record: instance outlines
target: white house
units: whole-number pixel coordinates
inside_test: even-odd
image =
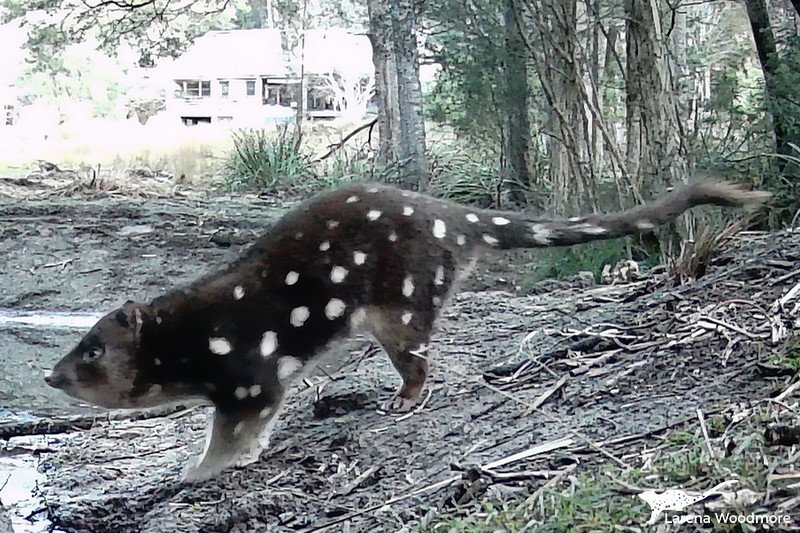
[[[293,118],[300,98],[300,72],[306,76],[305,107],[308,117],[340,117],[350,101],[354,106],[356,98],[344,94],[336,88],[355,86],[361,94],[371,90],[372,64],[370,43],[366,36],[353,34],[345,30],[310,30],[306,33],[304,52],[288,53],[282,48],[280,31],[274,29],[212,31],[202,36],[182,55],[164,68],[174,82],[172,94],[167,95],[167,112],[178,117],[186,124],[211,123],[230,121],[238,124],[259,125]]]

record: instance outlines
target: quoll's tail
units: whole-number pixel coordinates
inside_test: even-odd
[[[496,239],[484,235],[484,240],[502,249],[518,248],[566,246],[645,232],[672,221],[691,208],[701,205],[714,205],[730,207],[756,207],[768,199],[770,194],[763,191],[749,191],[734,182],[691,182],[650,203],[618,213],[598,214],[565,220],[534,220],[510,214],[506,217],[493,217],[493,233]]]

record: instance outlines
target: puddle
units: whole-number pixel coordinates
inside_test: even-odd
[[[19,312],[0,309],[0,326],[43,327],[58,329],[90,329],[103,315],[99,313],[92,314],[72,313]]]
[[[41,500],[34,495],[37,484],[45,481],[45,476],[37,472],[38,458],[33,452],[37,450],[45,450],[52,447],[57,438],[52,435],[44,436],[14,437],[4,447],[0,448],[0,498],[11,521],[14,533],[40,533],[52,530],[52,524],[46,520]]]

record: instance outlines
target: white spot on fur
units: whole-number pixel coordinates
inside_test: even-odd
[[[295,239],[300,240],[298,239],[302,239],[304,235],[303,232],[297,232],[295,235]]]
[[[353,312],[350,317],[350,322],[351,328],[355,329],[359,327],[363,323],[366,318],[366,311],[363,307],[359,307]]]
[[[350,196],[350,197],[346,199],[346,203],[354,203],[359,201],[359,200],[358,196],[357,196],[353,195],[355,196]]]
[[[249,389],[241,386],[237,387],[234,391],[234,395],[238,400],[242,400],[248,397],[249,395]]]
[[[286,276],[285,279],[285,283],[290,286],[293,285],[298,281],[299,277],[299,273],[298,273],[294,271],[289,271]]]
[[[156,316],[156,318],[155,320],[158,325],[162,324],[163,320],[161,316]]]
[[[359,251],[355,251],[353,254],[354,261],[355,265],[360,266],[364,264],[366,260],[367,256],[367,254],[363,252]]]
[[[441,298],[437,296],[435,296],[432,298],[432,302],[434,306],[439,306],[441,303]]]
[[[510,220],[504,217],[493,217],[492,219],[492,223],[496,225],[501,226],[506,225],[510,223]]]
[[[461,234],[457,236],[457,243],[459,246],[463,246],[466,242],[466,236],[462,234]]]
[[[366,191],[373,194],[378,192],[378,188],[376,187],[371,187]]]
[[[444,282],[445,277],[444,268],[443,266],[438,266],[436,270],[436,272],[434,282],[435,285],[442,285]]]
[[[277,371],[278,379],[282,381],[286,380],[303,366],[302,362],[297,358],[290,356],[284,356],[279,359],[277,363]]]
[[[653,223],[647,220],[643,220],[636,222],[636,225],[637,229],[642,230],[649,230],[654,228],[655,226]]]
[[[209,338],[209,350],[213,353],[219,355],[227,355],[232,351],[232,347],[230,343],[227,339],[220,337],[214,338]]]
[[[488,244],[494,246],[498,244],[499,240],[496,238],[490,235],[484,234],[481,238]]]
[[[367,214],[367,219],[371,221],[374,221],[378,219],[382,214],[383,213],[379,210],[370,210]]]
[[[389,234],[388,239],[390,242],[394,242],[396,241],[398,237],[396,233],[396,232],[393,231]]]
[[[410,274],[404,278],[402,290],[402,294],[407,298],[412,296],[415,288],[412,277]]]
[[[326,316],[330,321],[343,315],[346,308],[346,304],[341,300],[337,298],[332,298],[326,305],[324,311]]]
[[[583,219],[581,218],[583,217],[572,217],[568,219],[568,221],[573,222],[577,222]]]
[[[327,224],[328,229],[334,229],[338,227],[340,223],[338,222],[340,221],[333,220],[329,220],[328,219]]]
[[[274,409],[271,407],[266,407],[260,411],[259,414],[259,419],[265,419],[269,417],[274,413]]]
[[[160,395],[163,391],[163,387],[159,384],[153,384],[148,390],[147,395],[150,396],[155,396]]]
[[[402,214],[405,216],[411,216],[414,212],[414,211],[413,207],[409,206],[404,206],[403,209]]]
[[[433,227],[433,233],[434,237],[441,239],[445,237],[446,233],[446,227],[445,222],[439,219],[435,219]]]
[[[408,325],[412,319],[413,318],[413,314],[411,312],[407,312],[402,315],[401,319],[404,325]]]
[[[576,230],[586,234],[593,235],[601,235],[607,233],[607,229],[590,223],[586,223],[584,224],[576,225],[571,228],[574,230]]]
[[[466,215],[466,220],[472,223],[476,223],[479,221],[479,217],[478,219],[477,215],[471,213]]]
[[[261,394],[262,390],[261,386],[257,384],[250,386],[248,393],[249,392],[250,396],[255,398]]]
[[[538,243],[543,245],[547,245],[551,243],[551,239],[552,231],[540,224],[533,224],[529,226],[532,233],[533,240]]]
[[[162,362],[159,358],[155,358],[154,361],[155,366],[159,366],[163,363]]]
[[[234,427],[233,431],[233,435],[236,436],[240,434],[244,426],[244,422],[238,422]]]
[[[295,327],[300,327],[303,325],[310,315],[309,309],[305,306],[301,306],[293,309],[290,314],[290,324]]]
[[[323,241],[319,246],[319,250],[321,251],[325,251],[329,250],[331,246],[329,241]]]
[[[333,283],[341,283],[346,277],[348,273],[347,269],[341,266],[334,266],[331,271],[330,278]]]
[[[245,293],[244,289],[242,286],[238,285],[234,287],[233,296],[235,300],[240,300],[244,297]]]
[[[276,332],[272,331],[267,331],[263,334],[260,346],[260,353],[263,357],[267,357],[276,351],[278,345],[278,341]]]

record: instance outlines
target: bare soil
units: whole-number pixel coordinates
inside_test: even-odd
[[[125,532],[417,531],[438,511],[492,494],[529,494],[544,482],[525,471],[576,464],[578,470],[602,459],[624,457],[628,446],[654,438],[703,412],[731,411],[785,389],[789,378],[771,374],[762,364],[794,332],[798,298],[789,291],[800,282],[800,234],[743,234],[728,242],[700,281],[677,286],[654,276],[629,284],[585,288],[564,283],[536,296],[512,293],[520,269],[518,256],[497,253],[485,259],[475,281],[453,301],[438,325],[428,396],[420,409],[408,416],[387,415],[378,408],[398,384],[387,358],[369,339],[359,338],[338,348],[318,374],[298,384],[259,462],[198,485],[180,483],[180,470],[190,455],[202,452],[208,408],[187,406],[165,416],[131,420],[111,419],[46,388],[41,377],[80,337],[81,331],[0,326],[0,413],[53,415],[98,413],[91,429],[68,432],[42,457],[44,512],[59,530],[74,532]],[[230,262],[282,212],[273,202],[256,198],[145,198],[71,190],[69,197],[31,190],[28,183],[26,194],[9,195],[0,204],[0,310],[22,312],[104,312],[128,299],[146,300]],[[487,465],[554,440],[553,450],[510,461],[501,470],[523,472],[518,476],[487,476]],[[468,290],[487,286],[506,290]]]

